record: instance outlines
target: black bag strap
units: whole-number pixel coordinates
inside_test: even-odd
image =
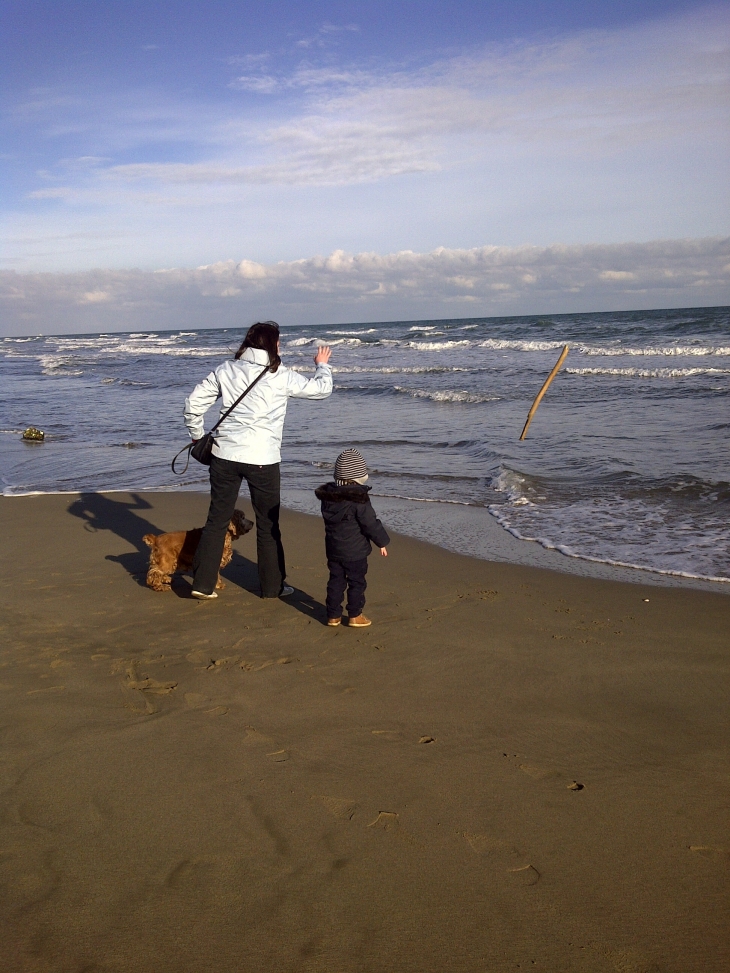
[[[188,468],[190,457],[190,452],[195,444],[195,441],[182,448],[174,457],[171,464],[172,472],[177,475],[184,475]],[[269,370],[270,366],[266,365],[262,371],[226,411],[209,431],[207,435],[211,435],[230,414]],[[188,452],[185,468],[179,472],[175,468],[175,463],[179,456],[186,451]]]

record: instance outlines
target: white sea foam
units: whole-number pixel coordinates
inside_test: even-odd
[[[498,396],[483,395],[461,390],[437,390],[415,389],[405,387],[395,386],[395,391],[409,395],[415,398],[421,398],[440,403],[480,404],[499,400]]]
[[[42,355],[39,360],[42,374],[55,377],[77,377],[83,375],[83,370],[78,368],[78,363],[74,356],[50,355]]]
[[[725,357],[730,356],[730,346],[700,345],[693,345],[632,347],[610,346],[606,347],[602,346],[582,345],[576,346],[581,353],[594,356],[621,356],[644,357],[697,357],[712,356]]]
[[[591,562],[649,572],[667,576],[724,583],[730,583],[730,577],[700,573],[687,570],[678,570],[612,558],[608,556],[595,556],[579,552],[572,546],[553,542],[549,538],[536,535],[532,536],[529,532],[525,532],[512,525],[503,505],[494,503],[487,508],[504,529],[516,538],[524,541],[535,542],[546,549],[554,550],[568,557]]]
[[[286,342],[286,347],[295,348],[309,346],[319,346],[328,345],[332,347],[343,346],[355,347],[364,344],[358,337],[344,337],[331,340],[318,337],[303,337]]]
[[[375,333],[379,330],[375,328],[368,328],[370,329],[356,330],[351,329],[343,330],[329,330],[325,333],[346,336],[355,336]]]
[[[364,366],[334,366],[333,371],[344,374],[350,373],[373,374],[434,374],[463,373],[473,371],[467,367],[433,366],[374,366],[370,367]]]
[[[697,375],[709,375],[730,374],[730,368],[679,368],[675,369],[667,368],[650,369],[628,368],[587,368],[565,368],[564,370],[567,374],[582,375],[601,375],[649,378],[676,378],[691,377]]]
[[[450,340],[441,342],[419,341],[410,341],[405,343],[405,347],[420,351],[438,351],[469,347],[473,344],[465,339],[463,340]]]
[[[510,470],[503,470],[492,480],[492,488],[507,495],[507,503],[489,505],[488,510],[508,532],[519,539],[534,542],[572,558],[653,572],[666,575],[730,583],[730,564],[727,557],[730,533],[723,515],[706,516],[702,532],[698,528],[696,517],[664,503],[649,493],[646,498],[613,496],[609,493],[602,497],[576,495],[558,502],[529,488],[527,477]],[[726,573],[720,574],[707,568],[727,565]]]

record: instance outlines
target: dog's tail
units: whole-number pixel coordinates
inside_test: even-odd
[[[153,547],[157,539],[157,535],[149,534],[145,534],[142,539],[145,544],[151,548]]]

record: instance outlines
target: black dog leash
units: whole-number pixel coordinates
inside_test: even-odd
[[[176,475],[184,475],[188,468],[191,454],[205,465],[210,465],[210,457],[214,440],[213,433],[268,371],[270,366],[266,365],[263,370],[220,418],[210,431],[198,440],[187,445],[176,454],[171,463],[172,472]],[[187,451],[186,466],[180,471],[176,471],[175,464],[179,456]],[[196,456],[193,452],[198,447],[200,456]]]

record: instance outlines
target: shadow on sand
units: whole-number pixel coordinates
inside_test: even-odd
[[[147,533],[160,533],[160,528],[136,512],[153,509],[151,504],[136,493],[129,494],[130,500],[93,493],[84,493],[68,507],[69,513],[83,520],[85,530],[95,532],[104,530],[112,532],[136,548],[137,551],[115,556],[109,554],[106,559],[121,564],[128,573],[140,586],[144,587],[150,551],[141,539]]]
[[[118,555],[107,555],[106,560],[120,564],[141,588],[146,586],[146,576],[149,560],[149,550],[142,539],[146,533],[158,534],[163,531],[137,512],[152,509],[152,505],[137,493],[129,493],[130,500],[93,493],[84,493],[68,507],[70,513],[84,521],[84,529],[92,532],[108,530],[128,542],[136,551]],[[234,550],[233,559],[221,574],[225,580],[256,596],[260,594],[257,565]],[[282,601],[313,620],[326,623],[325,606],[301,590],[295,589],[294,593]],[[190,598],[191,583],[178,573],[172,580],[172,591],[180,598]]]

